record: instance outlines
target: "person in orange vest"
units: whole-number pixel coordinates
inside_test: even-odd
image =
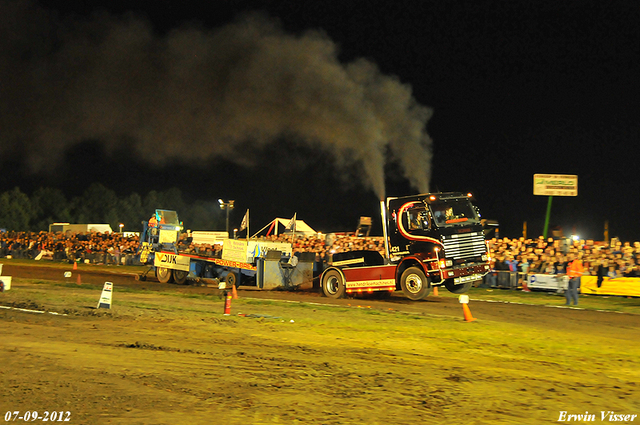
[[[148,222],[148,226],[150,238],[151,243],[155,243],[157,242],[158,230],[158,221],[156,216],[155,214],[150,217],[150,218]]]
[[[584,270],[581,258],[581,254],[580,253],[576,259],[576,253],[569,253],[569,263],[567,267],[567,274],[569,278],[569,282],[567,291],[565,292],[566,300],[566,305],[570,305],[571,301],[573,300],[574,305],[578,305],[578,289],[580,286],[580,279],[584,271]]]

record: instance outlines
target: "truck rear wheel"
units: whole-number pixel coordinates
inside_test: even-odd
[[[169,283],[172,279],[172,270],[167,268],[162,267],[158,267],[157,269],[156,267],[156,275],[160,283]]]
[[[336,299],[344,297],[346,290],[345,283],[343,278],[341,274],[336,270],[330,270],[323,276],[322,283],[322,288],[324,293],[327,297]]]
[[[430,289],[430,283],[422,270],[417,267],[410,267],[402,273],[401,280],[401,288],[406,297],[412,300],[420,300],[428,296]]]
[[[466,293],[471,287],[473,283],[472,281],[462,284],[457,284],[459,285],[454,284],[454,280],[452,279],[445,279],[444,284],[445,288],[450,292],[455,294],[459,294]]]
[[[186,281],[188,273],[187,271],[177,270],[173,270],[173,278],[175,283],[178,284],[184,284]]]

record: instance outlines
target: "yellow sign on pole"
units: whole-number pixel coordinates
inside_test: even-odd
[[[534,174],[533,195],[550,196],[578,196],[578,175],[561,175],[539,174]]]

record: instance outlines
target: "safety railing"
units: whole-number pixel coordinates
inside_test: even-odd
[[[501,270],[491,272],[484,277],[483,286],[504,289],[513,289],[524,288],[554,291],[562,292],[568,287],[568,278],[566,274],[547,274],[527,273]]]

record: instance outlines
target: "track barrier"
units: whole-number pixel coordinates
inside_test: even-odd
[[[640,278],[634,277],[625,277],[611,278],[605,277],[598,287],[596,276],[581,276],[581,294],[606,295],[640,297]]]
[[[561,293],[567,290],[569,278],[566,274],[548,274],[528,273],[505,271],[494,271],[492,276],[487,275],[484,279],[483,287],[492,287],[504,289],[518,289],[520,281],[522,290],[526,292],[533,290],[551,291]],[[598,276],[584,275],[581,277],[580,290],[581,294],[640,297],[640,277],[618,277],[614,278],[604,277],[598,286]]]

